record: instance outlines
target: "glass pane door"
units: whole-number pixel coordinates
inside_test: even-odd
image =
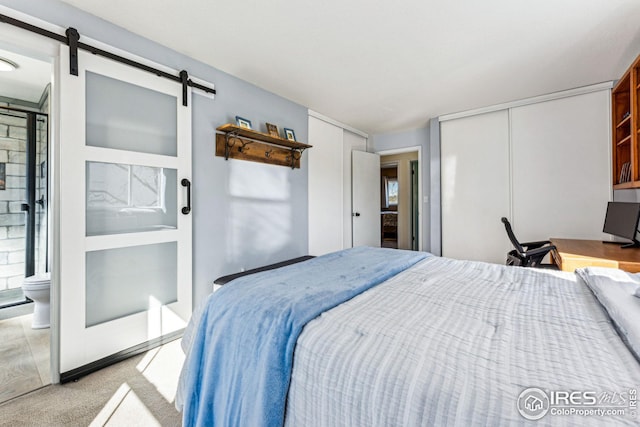
[[[72,76],[62,70],[60,177],[61,211],[60,229],[61,243],[61,377],[64,382],[66,373],[105,357],[177,331],[185,326],[191,312],[191,215],[182,213],[181,207],[186,205],[186,192],[180,181],[191,176],[190,108],[182,105],[182,87],[174,82],[156,78],[151,74],[79,51],[79,76]],[[66,64],[67,47],[62,46],[61,63]]]

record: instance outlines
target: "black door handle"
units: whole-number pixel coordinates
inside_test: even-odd
[[[182,186],[187,188],[187,205],[186,207],[182,207],[182,210],[181,210],[184,215],[188,215],[190,213],[191,209],[191,182],[187,179],[186,178],[181,180],[181,184]]]
[[[353,216],[358,217],[361,215],[359,212],[355,212],[354,214],[353,212]]]

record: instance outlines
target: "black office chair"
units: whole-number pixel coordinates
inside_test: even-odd
[[[558,269],[554,264],[542,264],[542,260],[550,251],[556,248],[552,245],[550,241],[541,241],[520,243],[515,236],[511,226],[507,218],[502,217],[501,220],[505,226],[506,231],[509,238],[515,249],[508,252],[506,264],[509,265],[527,267],[547,268]]]

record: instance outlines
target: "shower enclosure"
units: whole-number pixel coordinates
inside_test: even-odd
[[[41,112],[5,106],[0,106],[0,308],[21,304],[29,302],[22,292],[21,287],[25,276],[47,272],[48,260],[47,204],[48,198],[48,115]]]

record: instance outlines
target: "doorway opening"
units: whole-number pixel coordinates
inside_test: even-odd
[[[420,202],[422,193],[420,171],[420,159],[421,147],[409,147],[409,148],[379,152],[381,169],[380,174],[381,216],[381,247],[411,250],[422,250],[422,231],[420,226],[421,210]]]
[[[0,358],[3,362],[0,368],[3,385],[0,389],[0,403],[51,383],[49,308],[49,285],[42,277],[49,269],[49,140],[49,105],[52,70],[52,63],[0,48],[0,61],[10,63],[8,69],[0,73]],[[37,282],[34,278],[25,286],[25,278],[39,274]]]
[[[48,198],[47,160],[48,150],[48,114],[6,105],[0,107],[0,176],[0,309],[32,302],[22,291],[23,279],[38,273],[45,273],[48,269],[48,234],[46,208],[45,204]]]
[[[382,163],[383,158],[381,158],[381,217],[381,247],[398,249],[398,192],[399,188],[398,181],[398,166],[397,162],[391,163]]]

